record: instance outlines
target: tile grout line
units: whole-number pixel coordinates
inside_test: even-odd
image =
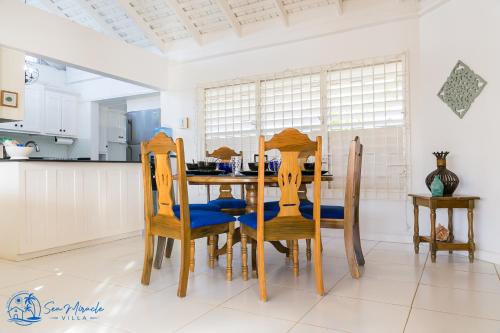
[[[404,333],[406,330],[409,319],[413,309],[413,305],[420,286],[421,285],[421,281],[429,258],[430,252],[428,252],[423,267],[422,272],[419,279],[416,290],[415,290],[409,310],[408,315],[406,319],[404,327],[402,332]]]
[[[298,319],[296,323],[288,332],[289,332],[307,316],[320,302],[324,300],[325,295],[324,295],[320,297],[318,301],[314,303],[308,311]],[[331,291],[349,274],[349,269],[341,278],[333,284],[333,285],[326,293],[327,295]],[[380,242],[379,240],[374,246],[370,248],[370,249],[365,255],[367,256]],[[322,326],[318,326],[316,327],[320,327]]]

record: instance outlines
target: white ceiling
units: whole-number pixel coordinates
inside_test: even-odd
[[[302,20],[314,20],[312,13],[328,13],[332,20],[337,19],[349,11],[349,8],[358,8],[364,3],[373,7],[374,2],[387,3],[388,0],[18,0],[49,12],[69,19],[80,24],[131,44],[168,54],[169,50],[188,41],[197,46],[205,46],[211,43],[219,43],[225,38],[232,40],[231,36],[239,39],[251,37],[252,31],[274,29],[270,22],[287,28]],[[390,0],[396,6],[407,6],[408,3],[417,4],[419,0]]]

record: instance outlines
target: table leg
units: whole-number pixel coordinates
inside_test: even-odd
[[[414,205],[414,237],[413,235],[414,249],[415,253],[418,254],[419,252],[419,245],[420,241],[419,230],[419,208],[417,204],[415,202]]]
[[[434,263],[436,260],[436,210],[435,208],[431,208],[431,212],[430,216],[431,222],[431,237],[430,235],[431,240],[430,244],[431,256],[431,261]]]
[[[453,208],[448,208],[448,226],[449,234],[448,239],[447,241],[451,243],[452,242],[454,241],[453,221]],[[453,250],[449,250],[450,255],[452,252],[453,254]]]
[[[255,212],[257,209],[257,188],[258,190],[257,184],[246,184],[245,186],[246,192],[245,196],[246,204],[246,212],[249,213]]]
[[[469,253],[469,261],[472,263],[474,260],[474,253],[475,247],[474,240],[473,221],[473,208],[469,207],[468,210],[468,233]]]

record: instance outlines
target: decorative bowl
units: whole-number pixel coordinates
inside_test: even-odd
[[[198,163],[186,163],[186,166],[188,170],[197,170],[198,168]]]
[[[216,170],[217,164],[216,162],[209,162],[201,161],[197,163],[199,171],[200,170]]]
[[[33,152],[34,148],[35,147],[27,147],[9,146],[5,146],[5,149],[8,155],[10,156],[11,160],[25,160],[29,158],[28,156]]]
[[[306,163],[308,162],[304,163],[304,169],[307,170],[314,170],[315,164],[314,162],[310,163]]]
[[[258,171],[258,164],[260,163],[256,162],[250,162],[249,161],[248,166],[251,171]],[[265,170],[268,170],[269,164],[269,162],[264,162],[265,168]]]

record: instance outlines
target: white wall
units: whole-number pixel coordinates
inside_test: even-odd
[[[13,0],[0,0],[0,45],[27,52],[31,54],[61,61],[79,68],[86,68],[98,74],[105,74],[134,83],[138,83],[159,89],[166,88],[164,75],[158,75],[158,73],[167,73],[167,63],[165,58],[117,39],[112,38],[61,17],[44,12],[38,9]]]
[[[146,95],[127,98],[127,112],[137,111],[141,111],[153,109],[161,109],[160,94],[155,92],[154,94],[150,94]]]
[[[426,192],[424,181],[426,174],[435,168],[435,159],[430,152],[445,150],[449,150],[448,167],[461,178],[457,193],[479,195],[482,199],[477,203],[475,219],[475,236],[479,257],[500,263],[500,214],[497,206],[500,199],[500,178],[498,174],[500,159],[498,152],[500,113],[498,109],[500,86],[500,44],[499,40],[500,28],[500,2],[496,0],[469,1],[463,0],[453,0],[422,17],[420,21],[420,39],[421,47],[420,64],[421,84],[417,102],[417,111],[413,112],[412,127],[413,151],[413,192]],[[458,118],[436,95],[459,58],[489,82],[463,119]],[[456,229],[460,240],[466,239],[466,213],[455,214]],[[421,212],[421,219],[427,226],[428,212]],[[445,217],[441,223],[447,223]]]
[[[24,116],[24,79],[23,75],[24,69],[24,53],[14,50],[0,47],[0,90],[4,90],[18,93],[18,107],[16,108],[0,106],[0,122],[4,119],[22,120]]]
[[[169,89],[166,94],[166,109],[162,114],[162,126],[174,127],[174,136],[185,138],[186,161],[203,156],[203,147],[197,139],[201,138],[196,121],[199,99],[197,87],[206,83],[306,67],[333,64],[338,62],[399,54],[407,51],[411,75],[411,86],[416,85],[418,74],[418,19],[409,19],[356,30],[349,31],[267,48],[261,48],[241,53],[181,64],[173,65],[169,68]],[[405,241],[409,241],[410,220],[406,221],[406,201],[387,201],[381,205],[379,201],[365,201],[363,205],[363,235],[368,238]],[[205,200],[205,189],[201,187],[195,188],[191,187],[190,200],[199,202]],[[191,121],[191,127],[187,129],[178,129],[178,119],[187,115]]]

